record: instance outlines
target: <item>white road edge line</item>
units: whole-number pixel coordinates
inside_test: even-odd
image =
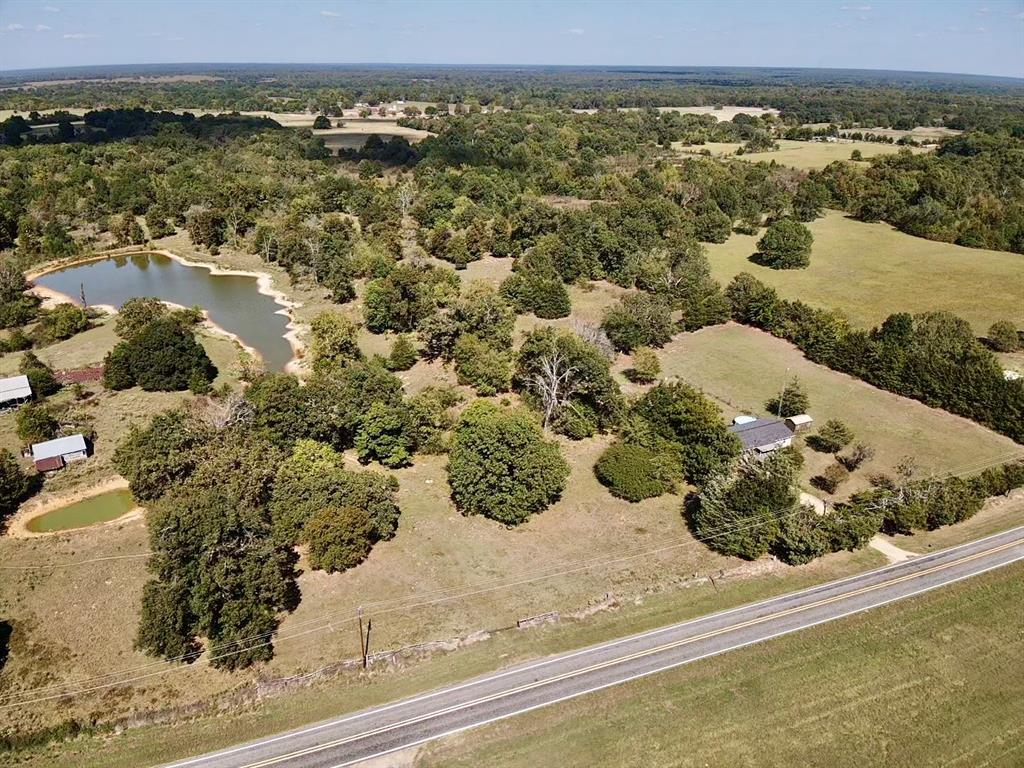
[[[448,694],[470,687],[573,658],[600,649],[612,648],[625,643],[644,639],[712,619],[723,617],[737,612],[766,606],[779,601],[796,598],[817,590],[825,590],[854,580],[866,578],[898,568],[909,568],[908,563],[923,565],[933,559],[1024,529],[1022,525],[958,545],[922,555],[914,559],[891,564],[872,570],[765,599],[621,638],[597,644],[516,667],[453,686],[432,691],[375,708],[369,709],[295,731],[291,731],[259,741],[165,765],[164,768],[183,768],[216,758],[227,757],[254,747],[260,747],[305,735],[361,718],[382,713],[398,707],[410,705],[442,695]]]

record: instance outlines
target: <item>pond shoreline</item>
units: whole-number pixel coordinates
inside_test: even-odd
[[[269,297],[282,308],[273,313],[287,318],[287,331],[283,336],[292,351],[292,356],[283,369],[288,373],[299,373],[302,358],[306,349],[299,336],[300,326],[293,311],[302,305],[290,299],[285,292],[273,287],[273,276],[266,272],[225,268],[213,263],[193,260],[169,249],[133,247],[128,249],[115,249],[86,255],[79,258],[42,265],[26,272],[26,279],[32,281],[51,273],[90,263],[133,254],[155,254],[164,256],[184,266],[205,269],[212,275],[250,277],[256,280],[258,293]],[[210,319],[208,310],[203,308],[204,325],[208,330],[228,338],[238,344],[249,354],[263,362],[263,356],[236,333],[227,330]],[[64,300],[77,305],[81,304],[79,299],[44,286],[34,285],[31,291],[45,299]],[[107,310],[117,310],[107,305],[95,305]],[[174,302],[163,302],[170,305]]]
[[[60,494],[51,494],[44,492],[23,504],[10,519],[4,535],[13,538],[35,538],[70,533],[90,528],[117,523],[123,523],[140,517],[145,510],[138,504],[124,514],[110,520],[67,529],[51,531],[33,531],[28,528],[28,523],[38,517],[71,504],[110,492],[129,489],[129,483],[124,477],[116,476],[81,489]]]

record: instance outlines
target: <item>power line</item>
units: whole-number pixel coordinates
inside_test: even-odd
[[[0,710],[53,699],[79,695],[177,671],[197,669],[214,661],[282,642],[325,631],[334,631],[333,623],[355,618],[358,613],[338,612],[306,620],[290,628],[289,634],[275,634],[277,630],[212,646],[206,650],[207,655],[188,666],[164,667],[169,662],[184,661],[196,658],[195,654],[185,654],[70,682],[12,692],[0,696]],[[423,593],[364,604],[363,608],[376,608],[377,616],[401,610],[407,611],[453,601],[587,570],[598,565],[609,565],[707,542],[729,534],[777,522],[802,513],[800,507],[784,516],[723,529],[708,537],[682,536],[669,540],[661,546],[603,560],[597,557],[578,561],[572,567],[548,573],[554,566],[536,569],[530,577],[506,583],[510,577],[497,577],[471,585],[471,591],[458,592],[458,587],[440,588]],[[89,687],[13,702],[3,702],[7,699],[82,685]],[[100,680],[158,666],[166,668],[128,678],[99,684]],[[947,476],[977,472],[989,467],[1007,463],[1005,457],[984,465],[975,465],[958,473],[948,472]],[[416,603],[410,601],[432,596],[436,597]],[[1024,455],[1015,451],[1015,457]]]

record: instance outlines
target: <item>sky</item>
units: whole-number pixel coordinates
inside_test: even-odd
[[[509,64],[732,66],[781,66],[931,71],[1024,77],[1024,0],[753,0],[719,0],[604,2],[567,1],[355,0],[134,0],[0,0],[0,70],[106,64],[213,62]]]

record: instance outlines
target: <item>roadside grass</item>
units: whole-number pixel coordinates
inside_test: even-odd
[[[966,419],[880,389],[807,360],[797,348],[787,342],[750,327],[729,323],[678,336],[658,353],[664,376],[675,376],[699,388],[719,402],[727,419],[744,412],[765,416],[764,402],[776,395],[793,376],[799,377],[810,399],[809,412],[818,427],[831,418],[843,420],[856,433],[855,441],[864,441],[876,449],[876,457],[859,469],[839,491],[840,497],[866,487],[869,473],[888,472],[905,456],[913,456],[922,471],[939,473],[969,471],[1024,454],[1024,449],[1011,440]],[[804,450],[806,461],[801,476],[805,482],[833,461],[830,455]]]
[[[677,767],[719,765],[828,765],[836,768],[884,765],[893,767],[931,765],[1020,765],[1024,757],[1024,632],[1024,564],[1019,563],[905,601],[509,719],[428,745],[412,763],[421,768],[485,765],[506,768],[546,765]]]
[[[866,328],[881,323],[890,313],[946,310],[965,318],[980,336],[997,320],[1009,320],[1024,327],[1024,258],[1019,254],[975,249],[913,237],[883,223],[860,223],[837,211],[831,211],[808,225],[814,237],[810,267],[800,270],[775,270],[754,264],[748,258],[757,251],[758,236],[733,234],[725,243],[707,246],[713,274],[725,286],[736,274],[746,271],[777,290],[783,298],[799,299],[811,305],[839,309],[855,324]]]
[[[716,579],[717,589],[706,583],[637,597],[614,610],[599,611],[580,619],[565,618],[560,622],[524,631],[510,627],[453,651],[406,658],[394,666],[382,664],[368,673],[348,672],[305,686],[230,708],[191,720],[188,725],[160,724],[131,728],[115,736],[81,737],[69,742],[18,753],[19,765],[121,768],[161,763],[233,744],[412,695],[534,659],[740,605],[884,565],[884,559],[871,549],[854,553],[840,553],[799,568],[774,570],[756,579]],[[165,696],[151,695],[148,703],[170,702],[173,694],[202,701],[195,691],[193,671],[174,676],[172,692]],[[344,635],[344,659],[358,656],[358,633],[353,619],[337,627],[337,635]],[[256,675],[239,675],[233,678],[218,673],[221,689],[241,690]],[[272,671],[265,670],[261,678],[271,692]],[[124,693],[109,695],[106,700],[120,706]]]

